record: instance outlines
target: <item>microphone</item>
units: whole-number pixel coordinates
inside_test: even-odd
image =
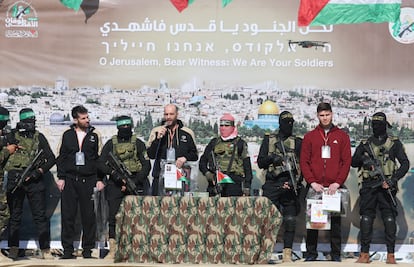
[[[168,128],[168,122],[166,121],[164,121],[162,125],[162,127]],[[159,134],[161,140],[163,137],[165,136],[163,134]],[[158,136],[158,133],[157,134]]]

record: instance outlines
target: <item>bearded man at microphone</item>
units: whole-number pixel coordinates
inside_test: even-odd
[[[160,126],[153,128],[148,139],[147,150],[149,158],[155,160],[154,162],[152,174],[153,178],[152,184],[148,190],[145,190],[151,195],[156,196],[164,194],[162,186],[159,182],[159,180],[161,173],[161,166],[162,162],[173,161],[178,169],[181,169],[187,161],[198,161],[198,155],[195,143],[195,137],[193,132],[190,128],[184,127],[182,121],[178,119],[178,107],[173,104],[169,104],[164,107],[164,115]]]

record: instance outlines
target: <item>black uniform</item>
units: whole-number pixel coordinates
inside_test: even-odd
[[[9,231],[9,247],[19,247],[19,232],[21,225],[24,198],[27,196],[31,210],[33,219],[38,232],[39,244],[41,250],[50,248],[50,222],[46,215],[45,185],[43,180],[43,176],[55,163],[55,156],[51,149],[47,140],[43,134],[36,131],[20,131],[16,130],[14,134],[19,143],[22,147],[17,150],[14,154],[10,155],[5,167],[8,172],[7,195],[10,212]],[[40,149],[43,149],[44,154],[43,159],[43,163],[38,167],[42,169],[43,174],[36,169],[30,174],[30,179],[22,184],[22,186],[18,188],[12,193],[18,181],[16,179],[29,164],[22,163],[20,159],[26,157],[23,155],[31,155],[32,160]],[[23,144],[33,144],[29,147]]]
[[[82,227],[82,242],[83,252],[90,255],[91,249],[95,247],[96,233],[96,221],[94,209],[94,203],[92,198],[93,190],[98,180],[102,180],[102,176],[98,178],[97,167],[98,163],[99,139],[97,134],[93,132],[95,127],[89,127],[81,145],[78,142],[77,134],[75,130],[75,125],[72,125],[70,129],[66,130],[63,135],[57,163],[58,178],[65,180],[65,186],[61,198],[61,222],[62,226],[61,239],[65,255],[70,255],[74,252],[75,224],[78,206],[80,207],[80,211]],[[76,153],[81,150],[84,154],[84,165],[76,165]]]
[[[274,147],[272,150],[273,152],[269,154],[269,144],[270,136],[266,134],[261,144],[257,161],[259,168],[266,170],[266,179],[264,184],[262,187],[264,196],[268,197],[279,210],[283,216],[284,227],[285,231],[283,237],[285,248],[292,248],[295,233],[296,223],[296,216],[298,215],[300,207],[299,202],[299,198],[295,194],[294,189],[283,189],[283,185],[287,182],[292,187],[292,182],[288,171],[281,172],[278,174],[268,167],[280,168],[285,163],[283,160],[283,149],[281,146],[280,140],[286,141],[287,137],[283,137],[279,135],[272,135],[271,138],[275,138],[275,142],[271,142]],[[291,161],[292,173],[294,176],[298,175],[299,162],[297,161],[300,157],[302,138],[291,136],[289,137],[294,143],[294,148],[290,148],[284,145],[284,151],[295,154],[296,168]],[[298,194],[302,186],[300,177],[299,177],[297,194]]]
[[[402,178],[407,173],[410,164],[402,143],[398,138],[389,136],[386,133],[378,137],[372,136],[366,141],[360,143],[355,152],[352,159],[352,166],[359,169],[360,174],[365,173],[365,177],[361,177],[360,182],[360,227],[361,251],[368,254],[373,232],[373,223],[376,216],[376,207],[380,210],[385,229],[385,241],[388,253],[394,253],[396,237],[396,221],[397,211],[393,204],[388,192],[391,192],[395,201],[398,188],[398,180]],[[380,160],[381,171],[385,174],[387,182],[391,187],[390,191],[382,188],[382,179],[372,171],[374,167],[374,160]],[[388,161],[395,163],[397,160],[400,165],[399,169],[392,169],[385,167]],[[375,151],[381,151],[376,154]]]
[[[106,189],[106,199],[108,200],[109,210],[109,238],[115,238],[115,231],[116,221],[115,217],[118,210],[125,195],[134,194],[131,192],[126,191],[122,192],[120,187],[125,184],[119,179],[125,177],[116,177],[117,175],[113,173],[106,182],[105,191]],[[136,157],[139,161],[141,166],[140,170],[136,172],[132,172],[133,179],[138,191],[143,192],[144,188],[144,184],[147,178],[151,168],[150,160],[147,155],[145,143],[137,138],[135,144],[135,151]],[[112,152],[117,157],[117,153],[113,151],[114,145],[112,139],[111,139],[106,142],[103,148],[100,158],[100,167],[103,173],[110,175],[113,171],[110,167],[105,164],[107,160],[109,152]],[[125,139],[115,135],[119,143],[130,143],[132,138]]]
[[[152,130],[148,143],[148,155],[150,159],[155,159],[153,167],[152,175],[154,179],[152,185],[152,192],[148,192],[154,196],[159,195],[158,189],[159,185],[159,180],[161,168],[161,160],[167,158],[167,150],[169,142],[175,150],[175,158],[184,157],[189,161],[198,161],[198,156],[197,149],[193,138],[191,134],[187,131],[183,129],[183,123],[179,120],[177,120],[178,127],[172,137],[169,130],[167,134],[160,139],[155,138],[158,132],[157,127]]]

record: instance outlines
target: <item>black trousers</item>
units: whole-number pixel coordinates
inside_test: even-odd
[[[362,187],[360,190],[360,214],[362,220],[362,216],[367,216],[371,219],[369,225],[367,225],[361,222],[361,229],[360,233],[361,249],[362,252],[368,252],[371,244],[373,232],[372,231],[373,223],[376,216],[376,210],[379,209],[384,224],[385,236],[385,243],[387,248],[387,252],[394,253],[396,240],[396,228],[397,228],[395,220],[398,214],[397,209],[393,205],[387,191],[381,187],[371,188],[373,187]],[[396,191],[392,191],[392,195],[396,200]],[[363,229],[364,226],[367,229]]]
[[[283,226],[284,232],[283,234],[284,248],[292,248],[295,235],[296,221],[296,217],[299,212],[300,207],[299,204],[299,198],[294,194],[293,190],[282,189],[280,183],[273,181],[269,180],[262,186],[263,192],[263,196],[269,198],[272,202],[278,209],[284,218],[283,222]],[[286,220],[286,218],[293,218],[294,216],[294,221],[290,220]],[[293,224],[291,225],[286,225],[286,223]]]
[[[62,227],[61,234],[61,239],[62,245],[66,254],[74,252],[73,242],[75,241],[75,224],[78,206],[80,207],[80,211],[82,228],[82,247],[84,251],[90,250],[95,247],[96,235],[96,216],[94,210],[94,202],[92,196],[94,188],[96,184],[96,179],[90,178],[89,179],[83,178],[72,179],[68,178],[65,181],[65,186],[62,192],[61,203],[61,223]]]
[[[32,213],[32,217],[38,233],[38,238],[40,249],[46,249],[50,248],[50,222],[46,215],[45,186],[41,180],[30,182],[17,189],[14,193],[8,192],[8,203],[10,211],[9,230],[8,243],[9,247],[19,247],[19,239],[22,215],[23,213],[23,204],[26,195]],[[9,174],[13,174],[12,170]]]
[[[341,251],[341,218],[339,214],[338,215],[332,216],[331,219],[330,241],[331,245],[331,253],[330,253],[332,257],[340,257]],[[306,246],[306,257],[317,257],[318,255],[317,251],[318,235],[319,230],[307,229]]]

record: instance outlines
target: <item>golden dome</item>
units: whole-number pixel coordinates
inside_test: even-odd
[[[279,113],[279,108],[273,101],[267,100],[260,105],[260,106],[258,110],[258,114],[261,115],[278,115]]]

